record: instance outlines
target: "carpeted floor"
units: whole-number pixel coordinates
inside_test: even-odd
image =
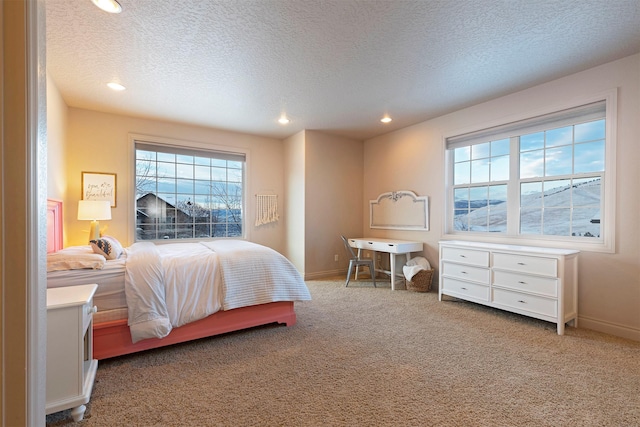
[[[556,325],[468,303],[455,301],[438,302],[436,292],[391,291],[388,286],[375,289],[368,282],[353,282],[345,289],[342,280],[307,281],[314,300],[295,304],[299,322],[294,327],[266,326],[100,362],[92,396],[83,422],[73,423],[67,410],[47,417],[47,426],[493,426],[640,426],[640,343],[582,329],[568,328],[564,336],[556,335]]]

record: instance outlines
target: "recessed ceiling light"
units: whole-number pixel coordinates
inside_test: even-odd
[[[278,120],[279,123],[283,125],[290,123],[290,119],[287,118],[286,115],[282,115]]]
[[[126,89],[124,86],[114,82],[107,83],[107,85],[110,89],[111,89],[115,91],[122,91]]]
[[[115,0],[91,0],[98,8],[109,13],[119,13],[123,10],[122,9],[121,5]]]
[[[385,123],[389,123],[393,120],[390,117],[386,116],[384,117],[380,120],[381,122],[387,124]]]

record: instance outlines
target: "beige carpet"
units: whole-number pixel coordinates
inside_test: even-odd
[[[67,411],[47,416],[48,426],[517,426],[640,426],[640,343],[581,329],[569,328],[563,337],[556,334],[555,325],[464,302],[438,302],[435,292],[391,291],[388,286],[375,289],[367,282],[352,282],[348,288],[340,281],[308,281],[313,300],[297,304],[298,322],[294,327],[267,326],[101,362],[85,420],[74,425]]]

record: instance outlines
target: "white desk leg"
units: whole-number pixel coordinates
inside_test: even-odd
[[[354,277],[356,281],[358,278],[359,266],[356,266],[355,271],[355,275]],[[357,254],[359,260],[361,256],[361,250],[362,249],[358,248],[358,251]]]
[[[396,281],[395,271],[396,257],[394,253],[390,253],[390,259],[391,287],[392,290],[395,290],[395,279]]]
[[[390,255],[391,273],[391,286],[392,290],[395,290],[396,272],[396,258],[395,254],[391,253]],[[409,261],[410,259],[410,253],[406,253],[404,254],[406,259],[405,263]]]

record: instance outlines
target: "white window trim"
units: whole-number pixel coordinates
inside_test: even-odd
[[[528,111],[505,117],[479,125],[445,132],[442,139],[444,170],[444,196],[443,239],[459,239],[510,244],[567,248],[594,252],[615,253],[617,184],[616,179],[617,109],[617,88],[602,92],[595,93],[581,98],[575,98],[568,102],[545,108],[540,110]],[[453,173],[451,157],[453,153],[447,149],[447,139],[472,132],[477,132],[494,127],[581,106],[604,100],[606,103],[605,179],[603,193],[601,222],[603,237],[601,241],[593,242],[574,240],[556,236],[538,236],[522,235],[518,236],[488,233],[458,232],[453,231],[453,217],[449,201],[453,199]]]
[[[251,232],[247,206],[249,198],[250,178],[250,150],[245,148],[228,146],[215,145],[199,142],[155,136],[131,133],[128,135],[129,153],[128,159],[129,167],[129,177],[128,188],[135,193],[135,142],[143,142],[158,145],[165,145],[199,149],[210,151],[217,151],[237,153],[245,155],[244,179],[243,192],[243,221],[242,228],[243,232],[242,239],[251,240]],[[136,222],[135,209],[132,207],[129,211],[127,217],[127,224],[128,242],[136,242],[135,231],[135,226]],[[198,238],[192,239],[166,240],[153,240],[152,242],[159,244],[168,243],[201,241],[206,239]],[[132,204],[132,199],[127,201]]]

